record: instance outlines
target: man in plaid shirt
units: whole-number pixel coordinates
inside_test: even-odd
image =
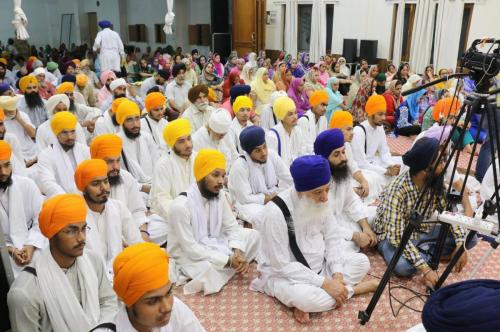
[[[411,211],[414,210],[421,190],[432,173],[433,166],[435,166],[435,174],[441,174],[445,165],[445,157],[436,165],[439,146],[439,142],[435,139],[424,137],[416,142],[412,149],[403,156],[404,163],[409,167],[409,171],[401,174],[390,183],[381,195],[374,224],[374,230],[379,241],[377,247],[388,265],[401,241],[404,230],[409,221]],[[438,279],[437,273],[428,266],[439,232],[440,224],[422,224],[412,235],[394,269],[395,274],[401,276],[411,276],[419,270],[424,274],[423,282],[429,286],[434,286]],[[443,194],[442,177],[438,177],[431,183],[431,187],[426,194],[421,207],[425,207],[426,202],[432,201],[423,218],[429,218],[435,210],[442,210],[446,204]],[[443,257],[452,254],[464,243],[466,233],[461,227],[453,226],[447,237],[443,251]],[[465,216],[472,216],[473,212],[468,198],[469,194],[466,188],[462,200]],[[458,273],[466,264],[468,259],[466,251],[457,262],[456,269]],[[471,248],[477,243],[475,238],[467,244],[467,249]],[[453,186],[459,191],[461,188],[461,182],[455,182]]]

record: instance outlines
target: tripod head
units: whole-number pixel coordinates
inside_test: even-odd
[[[473,42],[471,46],[462,56],[462,65],[471,71],[470,75],[476,84],[477,93],[487,93],[491,86],[490,79],[496,76],[500,71],[500,40],[492,39],[488,39],[480,40],[478,39]],[[486,43],[491,45],[487,53],[484,53],[478,50],[477,46]],[[496,45],[495,49],[492,48]]]

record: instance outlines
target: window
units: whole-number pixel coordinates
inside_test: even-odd
[[[129,25],[128,27],[129,37],[129,41],[134,42],[148,42],[147,33],[147,28],[145,24],[138,24],[134,25]]]
[[[399,6],[399,4],[394,4],[393,7],[392,23],[391,32],[390,47],[389,54],[392,61],[393,58],[394,49],[395,35],[397,20],[397,14]]]
[[[312,9],[312,5],[308,4],[309,5],[304,5],[298,4],[298,34],[297,38],[298,42],[297,44],[297,48],[299,52],[308,52],[310,48],[311,26]]]
[[[468,46],[468,38],[471,22],[472,15],[474,6],[474,4],[470,3],[464,5],[464,10],[462,20],[460,39],[459,45],[458,56],[459,63],[461,63],[461,58],[463,54],[466,50]]]
[[[327,4],[326,7],[326,53],[329,54],[331,53],[332,45],[333,22],[334,16],[334,5],[332,4]]]
[[[434,48],[437,23],[438,9],[438,3],[437,5],[436,3],[435,8],[433,23],[433,33],[432,40],[431,53],[430,64],[434,64]]]
[[[155,43],[160,44],[166,44],[166,36],[163,30],[163,28],[164,24],[155,24]]]
[[[406,4],[405,6],[404,15],[403,32],[402,49],[402,53],[401,60],[405,62],[409,61],[411,45],[411,41],[415,16],[416,8],[416,4]]]

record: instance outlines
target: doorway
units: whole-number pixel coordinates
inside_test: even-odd
[[[247,53],[252,52],[256,52],[265,48],[265,32],[266,0],[232,0],[232,49],[237,51],[238,55],[242,56]]]
[[[91,45],[93,44],[97,34],[97,16],[96,12],[88,12],[87,14],[88,28],[88,34],[90,42],[90,46]]]

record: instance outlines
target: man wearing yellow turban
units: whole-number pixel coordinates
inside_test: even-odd
[[[283,96],[285,97],[278,97],[274,102],[273,107],[273,111],[278,123],[268,131],[266,139],[268,147],[276,152],[280,156],[287,166],[290,166],[293,160],[297,157],[308,153],[308,149],[304,135],[301,128],[297,126],[298,120],[295,103],[291,98]]]
[[[110,192],[110,186],[107,175],[108,171],[108,167],[105,161],[101,159],[88,159],[79,164],[75,170],[74,177],[77,188],[82,192],[88,209],[87,210],[86,220],[90,229],[87,233],[86,241],[87,247],[99,254],[106,266],[109,278],[112,278],[112,264],[115,257],[119,252],[123,250],[123,245],[129,245],[143,241],[140,234],[137,222],[133,219],[131,214],[127,207],[122,202],[109,198]]]
[[[62,194],[50,198],[44,202],[38,217],[39,227],[43,235],[49,239],[49,247],[45,248],[29,267],[23,270],[11,286],[7,298],[12,329],[16,331],[88,331],[101,328],[112,322],[117,311],[117,299],[107,278],[102,259],[92,251],[84,251],[88,226],[85,220],[87,214],[85,200],[78,194]]]
[[[117,331],[134,331],[143,328],[160,332],[174,331],[201,332],[205,331],[193,312],[180,300],[173,295],[173,284],[169,279],[168,270],[168,256],[164,249],[155,244],[147,243],[141,243],[126,247],[116,258],[113,265],[114,275],[113,287],[118,297],[123,303],[116,316],[115,321]]]
[[[176,220],[170,223],[170,231],[167,246],[171,259],[175,261],[175,269],[176,279],[182,284],[190,280],[184,287],[184,292],[188,294],[203,291],[205,295],[219,292],[235,273],[245,273],[249,269],[249,264],[256,256],[259,245],[259,235],[256,230],[239,227],[230,207],[224,190],[226,162],[223,154],[217,150],[203,149],[198,152],[194,162],[194,174],[196,182],[189,187],[184,194],[179,195],[171,204],[167,220]]]
[[[38,212],[42,203],[42,196],[34,181],[30,178],[13,174],[13,164],[15,156],[12,153],[10,144],[5,140],[0,140],[0,200],[4,206],[0,211],[0,217],[2,221],[2,230],[4,234],[15,278],[17,277],[24,267],[30,263],[35,253],[46,246],[46,240],[41,234],[38,225]],[[33,223],[32,228],[27,227]]]
[[[387,105],[385,98],[381,95],[372,95],[366,103],[365,108],[367,119],[354,128],[353,132],[352,147],[354,159],[362,170],[368,170],[373,171],[379,175],[386,177],[382,184],[383,187],[390,182],[392,177],[397,176],[401,170],[402,162],[401,157],[392,157],[383,126],[386,116]]]
[[[326,108],[328,104],[328,94],[322,90],[312,92],[309,98],[309,103],[311,107],[298,121],[298,127],[301,128],[305,141],[307,145],[307,151],[312,154],[314,141],[318,135],[322,132],[327,129],[327,120],[325,116]]]
[[[80,73],[76,75],[76,81],[75,90],[77,93],[81,93],[87,105],[91,107],[95,107],[96,105],[96,101],[94,93],[94,89],[92,85],[90,84],[89,83],[89,78],[86,74],[82,73]]]
[[[242,130],[249,126],[253,125],[249,119],[250,113],[253,109],[253,103],[251,99],[247,96],[238,96],[235,100],[232,107],[235,114],[235,118],[232,121],[230,129],[230,133],[236,149],[240,152],[243,151],[239,142],[239,136]]]
[[[149,184],[154,171],[154,167],[160,156],[161,151],[155,143],[151,135],[146,131],[141,128],[140,110],[136,103],[129,100],[126,100],[120,103],[116,112],[116,120],[121,127],[118,135],[121,137],[123,145],[122,152],[128,162],[135,162],[139,167],[138,171],[129,167],[129,170],[140,183],[148,182]],[[145,176],[150,179],[147,181],[140,180]]]
[[[67,111],[62,111],[55,114],[50,121],[50,126],[56,138],[54,142],[41,151],[38,157],[38,164],[39,168],[38,177],[40,190],[47,196],[50,197],[60,194],[77,192],[73,175],[75,169],[77,164],[90,157],[88,147],[76,141],[76,132],[77,120],[76,116]]]
[[[165,118],[165,110],[166,98],[162,93],[158,92],[152,92],[147,95],[144,100],[145,106],[147,113],[141,120],[141,128],[149,133],[153,139],[156,145],[164,152],[168,152],[168,149],[162,137],[163,131],[168,122]]]
[[[124,97],[119,97],[121,98],[114,99],[110,107],[104,111],[103,115],[96,120],[94,132],[95,135],[110,134],[117,134],[120,130],[120,126],[116,119],[116,113],[120,104],[128,99]]]
[[[19,87],[21,92],[24,96],[21,98],[17,104],[17,110],[24,112],[29,116],[31,122],[34,126],[36,128],[45,121],[47,120],[47,113],[45,109],[45,102],[42,98],[39,93],[39,83],[35,76],[31,75],[23,76],[19,81]]]

